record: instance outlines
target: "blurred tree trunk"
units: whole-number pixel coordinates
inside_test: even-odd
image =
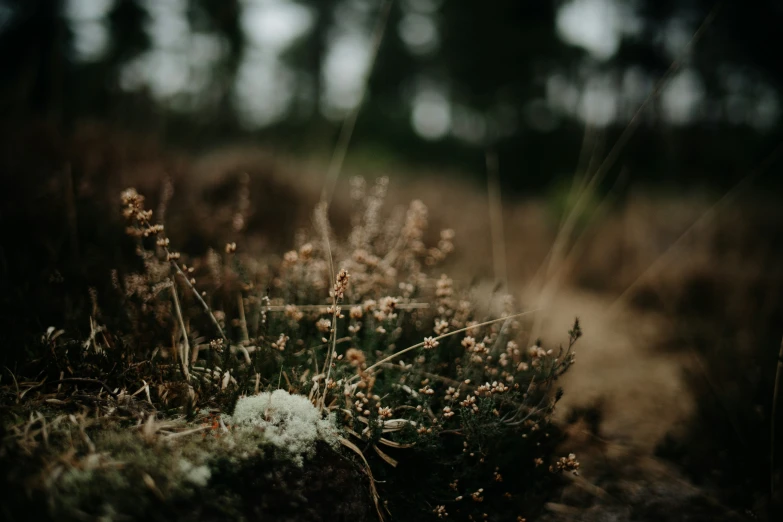
[[[10,17],[0,35],[0,112],[4,119],[26,115],[30,113],[56,123],[60,122],[63,97],[63,68],[64,56],[70,40],[70,34],[62,16],[63,0],[9,0],[7,7],[10,13]]]

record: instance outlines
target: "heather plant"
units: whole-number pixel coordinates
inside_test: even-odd
[[[315,207],[313,231],[297,234],[294,247],[280,258],[258,259],[243,254],[241,240],[197,258],[178,252],[140,193],[130,188],[121,194],[122,212],[139,261],[137,272],[111,275],[125,316],[111,327],[101,322],[100,303],[95,299],[89,339],[79,341],[51,328],[42,339],[45,380],[17,385],[15,398],[31,411],[44,400],[48,408],[83,406],[95,409],[96,423],[56,416],[54,423],[69,434],[77,427],[84,445],[68,449],[78,460],[38,485],[56,514],[72,516],[100,491],[99,479],[117,494],[139,487],[158,500],[196,501],[200,489],[225,492],[209,501],[209,507],[258,515],[258,505],[249,511],[239,492],[262,459],[303,468],[341,447],[366,475],[365,487],[381,520],[390,513],[403,519],[520,520],[535,516],[563,472],[578,473],[576,455],[556,456],[562,437],[550,418],[562,393],[555,383],[574,361],[573,347],[582,332],[577,320],[564,347],[551,348],[527,336],[525,323],[531,311],[517,311],[511,296],[492,296],[495,306],[486,306],[437,268],[455,251],[455,231],[429,232],[427,208],[420,200],[389,216],[383,210],[388,181],[383,177],[370,186],[358,178],[350,184],[355,211],[349,235],[342,241],[331,227],[325,202]],[[51,459],[68,438],[58,430],[61,446],[48,444],[52,427],[45,414],[33,414],[8,425],[13,443],[4,447],[4,456],[41,451]],[[140,437],[147,443],[133,459],[140,482],[112,475],[113,455]],[[177,449],[179,457],[168,456],[155,473],[144,460],[162,444]],[[115,507],[104,498],[97,516],[109,516]],[[237,215],[239,221],[248,207],[245,197]],[[121,424],[140,433],[129,439]],[[56,501],[66,490],[72,503]],[[41,393],[57,383],[55,395]],[[93,444],[89,432],[104,434]],[[306,498],[309,485],[298,484]],[[227,491],[225,483],[243,483]],[[138,504],[134,516],[145,516]]]

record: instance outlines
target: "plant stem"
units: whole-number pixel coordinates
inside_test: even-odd
[[[772,497],[775,493],[775,435],[776,415],[779,386],[780,386],[781,374],[783,374],[783,340],[782,338],[780,349],[778,356],[777,367],[773,392],[773,399],[771,415],[770,438],[770,491]]]
[[[440,340],[444,338],[452,336],[470,329],[484,326],[526,315],[536,312],[538,309],[523,312],[473,325],[437,336],[432,340]],[[415,349],[423,346],[425,342],[421,342],[392,354],[368,367],[364,372],[368,372],[385,363],[403,354]],[[347,381],[351,382],[360,377],[356,375]]]
[[[184,322],[176,288],[176,284],[172,281],[172,296],[177,317],[182,333],[184,347],[180,354],[179,353],[180,366],[183,376],[186,382],[190,382],[190,376],[188,367],[189,361],[190,348],[186,328]]]

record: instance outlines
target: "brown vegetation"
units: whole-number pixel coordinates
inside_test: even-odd
[[[485,188],[411,173],[404,181],[392,182],[387,199],[392,208],[415,199],[425,202],[429,227],[407,228],[405,210],[390,212],[398,232],[437,251],[411,246],[421,268],[440,260],[454,281],[442,284],[438,272],[421,281],[431,303],[450,286],[465,288],[476,318],[503,312],[499,294],[515,294],[521,310],[540,309],[522,331],[525,340],[560,339],[578,314],[587,330],[574,367],[562,382],[566,392],[556,418],[571,437],[562,452],[576,451],[582,462],[582,477],[549,500],[549,517],[654,519],[682,509],[695,519],[773,517],[779,503],[779,463],[769,463],[772,388],[782,313],[781,210],[761,195],[735,192],[731,200],[698,196],[654,196],[638,190],[616,204],[593,195],[572,233],[562,236],[560,207],[542,198],[502,202],[507,274],[497,274]],[[97,127],[84,127],[63,138],[44,130],[24,130],[3,142],[2,244],[2,315],[4,412],[9,413],[31,398],[77,412],[87,390],[98,408],[116,408],[135,422],[145,422],[153,406],[193,408],[202,401],[231,401],[242,391],[220,367],[215,392],[181,386],[181,376],[193,369],[205,384],[216,370],[195,370],[198,353],[252,358],[261,330],[239,315],[241,308],[274,310],[298,321],[311,321],[330,358],[343,356],[344,379],[361,375],[387,356],[338,345],[334,304],[323,300],[340,266],[348,267],[350,301],[344,306],[346,326],[361,321],[348,304],[363,307],[369,299],[405,296],[396,279],[380,282],[388,292],[350,293],[373,281],[368,258],[356,259],[356,249],[323,244],[324,217],[309,240],[298,231],[312,228],[311,210],[319,200],[322,181],[318,166],[245,149],[230,149],[194,156],[160,151],[153,143]],[[141,382],[143,373],[127,374],[108,386],[99,364],[86,358],[78,364],[95,365],[95,374],[66,377],[62,359],[50,360],[42,374],[32,346],[126,346],[130,340],[103,326],[126,314],[136,356],[125,368],[147,361],[165,335],[170,339],[156,383]],[[182,255],[171,282],[165,255],[139,258],[123,235],[125,226],[117,216],[118,194],[130,185],[147,197],[146,207],[165,220],[165,236]],[[358,226],[350,217],[357,204],[346,176],[329,211],[329,237],[345,237]],[[319,292],[297,296],[296,303],[333,307],[329,313],[285,308],[296,292],[284,282],[305,262],[319,265],[302,272],[318,276],[305,283]],[[7,440],[43,441],[55,413],[25,418]],[[295,380],[283,364],[260,380],[249,377],[249,389]],[[276,331],[265,336],[269,349],[284,353],[298,338],[290,332]],[[380,454],[370,450],[371,469],[387,471],[397,452],[381,448]],[[436,328],[412,342],[431,349],[444,342]],[[453,322],[460,307],[450,304],[427,320]],[[450,422],[452,410],[473,406],[438,403],[439,424]],[[386,404],[382,401],[367,411],[383,420]],[[421,216],[421,206],[407,210],[412,227]],[[197,300],[202,288],[208,295],[207,315]],[[248,343],[231,344],[215,326]],[[384,246],[383,259],[395,249],[394,240]],[[501,330],[488,324],[486,335],[500,336]],[[429,382],[411,390],[426,396]],[[465,319],[449,326],[451,330],[469,326]],[[445,384],[438,400],[449,400]],[[191,276],[199,292],[189,290]]]

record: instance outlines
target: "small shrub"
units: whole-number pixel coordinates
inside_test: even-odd
[[[432,518],[512,520],[536,515],[552,492],[559,473],[578,471],[577,457],[553,454],[562,437],[550,417],[562,393],[554,384],[574,361],[573,347],[582,333],[577,320],[565,346],[550,348],[526,335],[527,312],[519,312],[510,296],[493,296],[499,316],[476,304],[467,289],[435,269],[454,252],[454,231],[429,232],[427,207],[419,200],[387,217],[383,212],[387,181],[381,178],[370,188],[360,179],[351,183],[356,211],[347,240],[340,241],[329,223],[327,206],[321,203],[314,213],[315,232],[296,235],[294,248],[278,259],[244,256],[241,242],[227,241],[225,247],[195,258],[174,250],[162,223],[156,223],[141,194],[131,188],[122,193],[122,212],[140,261],[138,272],[112,275],[125,316],[115,321],[100,317],[100,303],[95,299],[89,339],[73,339],[62,331],[42,337],[44,376],[58,385],[55,402],[70,407],[89,401],[100,417],[134,419],[148,447],[137,458],[149,459],[160,443],[175,445],[201,435],[206,442],[156,474],[145,468],[125,485],[131,490],[140,487],[147,499],[193,498],[242,477],[264,472],[260,461],[286,461],[306,471],[310,461],[340,445],[368,477],[367,486],[381,520],[389,512],[406,520]],[[257,510],[231,488],[221,497],[231,513]],[[23,428],[16,424],[17,445],[37,444],[42,432]],[[101,495],[100,475],[79,474],[80,488]],[[26,390],[28,401],[43,399],[47,381]],[[65,471],[42,488],[56,497],[59,481],[72,475]],[[88,443],[80,451],[92,454],[102,449]],[[308,484],[302,484],[299,494],[306,500]],[[108,444],[108,455],[120,450]],[[179,418],[172,427],[160,426]]]

